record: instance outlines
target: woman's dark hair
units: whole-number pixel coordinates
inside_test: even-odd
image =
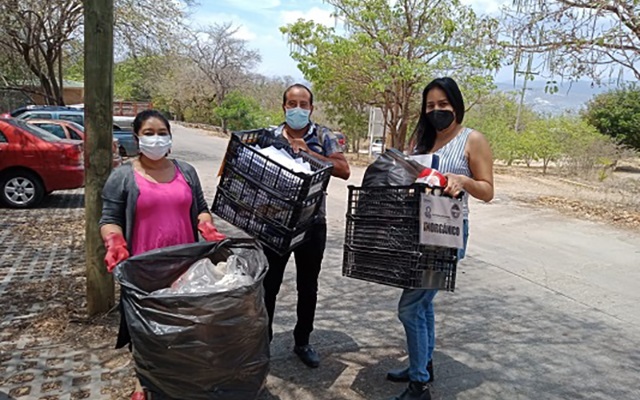
[[[445,77],[435,79],[426,86],[422,94],[422,105],[419,120],[414,131],[413,136],[416,143],[416,153],[428,153],[433,149],[436,137],[436,130],[429,121],[426,115],[427,99],[428,92],[435,88],[439,88],[444,91],[447,98],[454,110],[456,122],[460,124],[463,120],[465,111],[463,96],[455,80],[449,77]]]
[[[283,106],[285,106],[287,101],[287,95],[289,91],[295,88],[298,88],[306,90],[309,93],[310,97],[310,105],[313,105],[313,94],[309,88],[304,85],[297,83],[290,86],[284,91],[283,96]]]
[[[145,110],[137,114],[133,122],[133,131],[137,136],[144,123],[148,120],[152,118],[156,118],[162,121],[171,135],[171,131],[170,124],[166,117],[160,112],[156,110]]]

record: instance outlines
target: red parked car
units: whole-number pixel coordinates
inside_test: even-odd
[[[57,190],[81,188],[84,184],[84,168],[83,141],[77,140],[61,139],[44,130],[16,119],[0,119],[0,200],[12,208],[26,208],[35,206],[43,199],[45,195]]]
[[[85,140],[85,132],[84,127],[72,121],[60,120],[53,120],[31,119],[25,121],[29,124],[34,125],[47,131],[62,139]],[[123,162],[119,149],[120,148],[118,139],[114,138],[112,142],[112,168],[116,168],[122,164]]]

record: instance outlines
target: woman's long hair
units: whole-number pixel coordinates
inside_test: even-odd
[[[422,105],[419,120],[414,131],[412,142],[416,143],[415,151],[419,154],[430,153],[434,146],[437,132],[428,119],[426,111],[427,103],[427,95],[430,90],[437,87],[444,91],[449,102],[452,106],[454,110],[456,123],[461,124],[463,120],[465,111],[463,96],[455,80],[449,77],[437,78],[430,82],[425,88],[422,94]]]

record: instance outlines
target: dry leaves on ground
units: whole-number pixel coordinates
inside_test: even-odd
[[[636,229],[640,228],[640,213],[628,210],[625,206],[617,204],[604,205],[594,204],[589,202],[553,196],[541,196],[537,198],[536,203],[542,206],[549,207],[582,219],[599,221],[629,228]]]
[[[44,246],[55,243],[60,247],[67,247],[76,249],[80,248],[84,248],[85,238],[85,220],[79,215],[75,216],[63,215],[52,215],[48,216],[44,220],[41,215],[34,214],[27,217],[24,223],[11,227],[11,233],[18,235],[26,243],[37,241],[39,245]]]

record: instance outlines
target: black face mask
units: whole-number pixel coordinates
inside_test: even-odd
[[[454,113],[449,110],[434,110],[426,114],[428,120],[437,131],[441,131],[449,127],[453,123],[454,119]]]

